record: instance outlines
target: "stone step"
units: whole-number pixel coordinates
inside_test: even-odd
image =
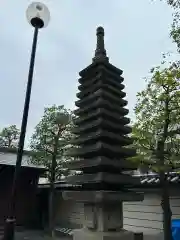
[[[69,228],[56,227],[55,230],[55,234],[58,236],[72,236],[73,234],[73,229]]]

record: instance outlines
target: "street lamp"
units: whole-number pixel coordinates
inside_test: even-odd
[[[27,9],[26,14],[27,19],[30,24],[34,27],[34,35],[33,39],[31,56],[30,61],[28,79],[25,100],[23,114],[21,126],[21,130],[20,135],[18,147],[16,164],[15,169],[12,187],[10,202],[8,216],[6,220],[4,232],[4,240],[12,240],[14,239],[15,225],[16,221],[15,212],[16,199],[17,181],[19,177],[19,173],[21,168],[22,158],[23,154],[26,131],[28,117],[31,92],[33,76],[34,67],[35,59],[38,34],[39,29],[40,29],[47,26],[49,22],[50,18],[50,14],[48,9],[44,4],[37,2],[32,2]]]

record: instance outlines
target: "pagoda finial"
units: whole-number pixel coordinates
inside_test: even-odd
[[[95,58],[94,56],[93,61],[102,60],[107,60],[108,62],[108,57],[106,56],[106,52],[104,44],[104,28],[100,26],[99,26],[96,31],[97,41],[97,43],[95,53]]]

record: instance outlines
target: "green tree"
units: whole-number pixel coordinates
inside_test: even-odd
[[[39,122],[35,128],[35,130],[31,138],[30,147],[33,152],[36,153],[31,160],[34,164],[42,165],[46,166],[48,170],[47,175],[50,181],[51,177],[50,175],[52,164],[52,158],[55,152],[56,157],[55,170],[55,179],[58,180],[67,171],[63,167],[63,162],[67,160],[66,156],[64,154],[69,145],[69,141],[72,135],[71,130],[72,125],[71,122],[72,112],[64,108],[64,106],[58,106],[54,105],[44,109],[44,114]]]
[[[179,144],[180,124],[179,126],[180,118],[180,104],[179,100],[180,96],[180,81],[179,83],[180,74],[179,63],[171,63],[171,65],[165,68],[157,67],[151,70],[151,74],[149,78],[146,78],[147,85],[145,89],[137,94],[137,103],[135,109],[136,120],[133,125],[133,136],[135,139],[134,144],[137,148],[138,155],[133,159],[138,161],[142,164],[148,165],[153,168],[153,170],[159,169],[158,161],[154,158],[152,158],[152,152],[154,152],[156,148],[156,144],[158,139],[163,139],[165,143],[165,147],[166,151],[164,155],[165,157],[165,167],[170,168],[176,167],[179,159],[179,152],[178,148]],[[166,130],[166,136],[164,136],[164,130]],[[164,128],[166,122],[167,130]]]
[[[49,223],[50,231],[53,238],[54,235],[54,209],[54,184],[55,180],[59,179],[63,174],[67,174],[67,169],[64,169],[63,164],[67,159],[65,156],[65,152],[69,146],[69,141],[71,137],[71,126],[72,128],[71,119],[72,115],[70,111],[64,108],[64,106],[58,106],[54,105],[51,107],[45,108],[43,117],[42,118],[36,127],[33,135],[32,136],[30,147],[35,153],[34,157],[32,158],[32,162],[36,164],[42,164],[46,166],[48,170],[47,174],[50,181],[50,187],[49,210]]]
[[[171,214],[169,202],[169,196],[167,184],[167,175],[164,173],[177,166],[180,155],[179,151],[180,143],[179,133],[180,125],[179,127],[180,117],[180,84],[179,80],[180,76],[180,72],[179,63],[172,63],[167,67],[159,67],[152,69],[150,78],[146,79],[147,83],[147,87],[142,91],[137,94],[137,103],[135,108],[136,120],[133,127],[134,146],[137,148],[138,155],[134,158],[134,161],[138,161],[141,165],[147,166],[160,173],[162,188],[162,205],[164,212],[164,227],[165,239],[171,239]],[[156,149],[157,142],[159,147]]]
[[[171,26],[170,35],[175,43],[176,43],[178,52],[180,52],[180,0],[159,0],[162,1],[168,2],[167,3],[173,10],[173,21]]]
[[[16,125],[11,125],[8,127],[3,128],[1,132],[0,133],[0,146],[3,147],[16,148],[18,144],[19,139],[20,131],[17,127]]]
[[[172,7],[174,11],[173,12],[173,18],[172,27],[170,33],[170,35],[175,43],[176,43],[178,52],[180,52],[180,0],[167,0],[168,4]]]

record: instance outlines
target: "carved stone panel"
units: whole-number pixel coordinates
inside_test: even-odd
[[[120,230],[123,226],[123,216],[122,207],[122,203],[119,202],[118,204],[104,204],[97,206],[97,215],[98,219],[97,223],[97,227],[99,231],[113,231]]]
[[[84,226],[90,229],[96,229],[97,227],[97,219],[96,208],[94,204],[84,204]]]
[[[118,208],[110,209],[112,210],[107,209],[107,212],[105,214],[106,220],[105,229],[110,230],[115,230],[119,229],[123,227],[123,215],[121,211],[121,204],[120,202]]]

